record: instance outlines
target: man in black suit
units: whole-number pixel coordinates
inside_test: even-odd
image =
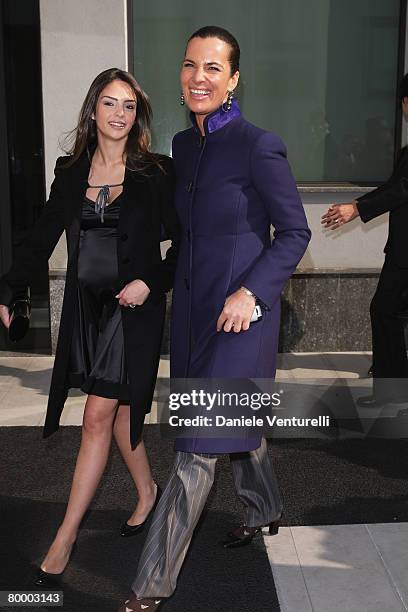
[[[389,235],[384,251],[386,255],[376,291],[370,306],[372,333],[373,367],[373,395],[358,399],[359,406],[380,406],[388,402],[408,400],[407,386],[408,380],[408,363],[404,333],[404,324],[399,314],[406,307],[408,290],[408,150],[406,146],[401,151],[393,172],[388,181],[373,191],[366,194],[350,203],[332,205],[322,218],[322,223],[326,228],[335,229],[359,216],[361,220],[365,223],[389,211]],[[401,80],[400,97],[404,117],[408,121],[408,74]]]

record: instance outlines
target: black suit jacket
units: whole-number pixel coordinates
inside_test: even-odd
[[[131,397],[131,439],[134,446],[140,435],[145,414],[150,410],[158,367],[165,311],[165,292],[172,287],[178,250],[179,226],[173,202],[175,177],[171,158],[163,157],[161,162],[163,170],[153,165],[146,176],[126,169],[119,217],[117,250],[119,281],[122,286],[137,278],[144,280],[151,290],[146,302],[134,309],[122,308],[125,351],[129,374]],[[46,437],[57,429],[68,390],[67,379],[72,332],[78,306],[77,291],[77,269],[82,205],[87,188],[90,163],[87,155],[83,154],[75,163],[65,168],[69,157],[58,158],[48,201],[40,217],[29,234],[19,255],[8,272],[0,278],[0,303],[9,305],[17,291],[29,284],[40,268],[49,259],[64,229],[67,237],[68,261],[63,306],[44,431]],[[161,257],[160,244],[163,227],[172,244],[164,261]]]
[[[388,181],[373,191],[357,199],[357,207],[362,221],[366,222],[389,211],[389,230],[388,239],[384,250],[392,259],[396,266],[408,268],[408,241],[407,237],[408,221],[408,150],[406,146],[401,152],[392,175]]]

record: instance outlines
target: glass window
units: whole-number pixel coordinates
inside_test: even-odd
[[[140,2],[133,1],[133,25],[134,73],[151,98],[154,114],[154,147],[159,151],[169,153],[173,134],[190,126],[187,110],[179,105],[179,72],[187,37],[202,25],[215,24],[227,28],[237,37],[241,47],[241,74],[238,97],[245,118],[261,127],[277,132],[285,142],[297,182],[381,182],[389,176],[393,164],[399,39],[400,0],[254,0],[249,6],[247,0],[208,0],[203,4],[184,0]]]

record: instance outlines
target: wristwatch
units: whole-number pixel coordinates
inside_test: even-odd
[[[253,297],[257,300],[257,298],[255,294],[245,287],[243,286],[241,286],[240,289],[246,293],[246,295]]]

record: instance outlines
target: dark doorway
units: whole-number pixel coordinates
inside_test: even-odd
[[[7,271],[14,257],[18,255],[19,248],[28,232],[40,214],[45,201],[43,144],[40,17],[38,0],[2,0],[0,7],[1,22],[0,33],[0,120],[2,131],[0,150],[2,198],[0,205],[0,273]],[[4,328],[0,335],[0,349],[6,350],[50,353],[50,328],[48,268],[46,265],[30,287],[32,310],[30,329],[25,338],[17,343],[10,343]]]

